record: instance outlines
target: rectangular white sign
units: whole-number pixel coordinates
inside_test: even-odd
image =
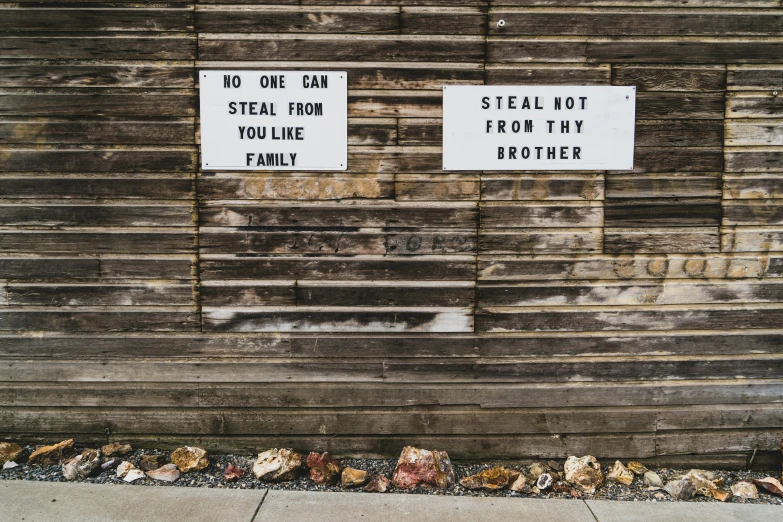
[[[443,87],[443,170],[633,170],[634,149],[635,87],[603,86],[450,86]]]
[[[347,166],[347,73],[343,71],[288,71],[202,70],[199,74],[200,90],[201,158],[203,170],[278,170],[297,171],[320,170],[345,170]]]

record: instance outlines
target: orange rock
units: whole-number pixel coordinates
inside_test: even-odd
[[[207,456],[207,452],[204,448],[187,446],[176,449],[171,456],[171,460],[178,468],[183,473],[193,471],[197,471],[206,468],[209,464]]]
[[[512,475],[512,471],[501,466],[497,466],[464,478],[459,483],[464,487],[471,489],[499,490],[505,488],[508,484]]]
[[[68,453],[73,448],[74,442],[72,438],[53,445],[40,447],[31,454],[28,460],[28,464],[52,465],[61,463],[64,459],[64,453]]]
[[[455,478],[448,454],[444,451],[431,451],[408,446],[403,449],[393,474],[392,482],[396,488],[410,489],[420,485],[430,485],[444,488],[454,484]]]

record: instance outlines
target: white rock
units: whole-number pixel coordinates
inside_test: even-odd
[[[123,479],[126,482],[132,482],[139,479],[143,478],[146,474],[138,468],[133,468],[127,472]]]
[[[566,481],[577,486],[587,493],[593,494],[596,489],[603,481],[603,474],[601,471],[601,466],[593,456],[588,455],[580,458],[573,456],[569,456],[565,464],[564,469]]]
[[[3,470],[12,469],[20,466],[20,465],[13,461],[8,461],[3,464]]]
[[[659,488],[663,488],[663,481],[657,473],[650,471],[646,471],[643,476],[643,482],[645,486]]]
[[[747,499],[758,499],[758,490],[754,484],[746,481],[741,481],[731,486],[731,490],[732,494],[736,497]]]

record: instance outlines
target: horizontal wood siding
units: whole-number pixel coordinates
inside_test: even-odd
[[[575,454],[646,459],[653,463],[744,467],[751,453],[777,450],[783,430],[783,46],[780,1],[483,0],[313,1],[208,0],[161,3],[91,0],[72,5],[22,0],[0,10],[0,438],[38,442],[69,436],[86,445],[115,439],[163,449],[193,442],[220,451],[252,452],[276,445],[338,454],[394,457],[406,443],[441,448],[457,459],[559,457]],[[441,158],[443,85],[636,85],[636,141],[634,171],[580,172],[443,172]],[[343,172],[200,172],[198,153],[198,69],[322,69],[348,72],[348,169]]]

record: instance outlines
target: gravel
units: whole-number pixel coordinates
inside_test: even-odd
[[[115,484],[130,486],[189,487],[290,490],[307,491],[346,491],[361,492],[361,488],[344,489],[339,486],[321,486],[314,483],[305,475],[291,482],[276,484],[257,481],[250,470],[255,457],[227,454],[209,455],[210,465],[203,470],[184,474],[173,484],[157,481],[147,477],[129,484],[117,477],[114,470],[105,471],[90,477],[82,482]],[[562,493],[523,494],[504,490],[493,492],[468,490],[458,485],[445,489],[417,487],[411,490],[401,490],[391,487],[388,492],[419,494],[492,497],[571,498],[634,501],[672,502],[671,498],[661,490],[650,490],[642,484],[641,478],[637,477],[631,486],[605,482],[593,496],[580,492],[575,495],[570,490]],[[28,445],[19,461],[20,467],[0,471],[0,479],[64,482],[61,466],[28,466],[24,464],[34,448]],[[391,478],[397,460],[355,459],[341,459],[341,465],[367,471],[369,475],[382,474]],[[713,470],[717,477],[724,478],[725,484],[720,488],[727,491],[733,483],[745,480],[759,479],[769,476],[780,479],[780,471],[769,472]],[[499,464],[495,463],[476,464],[453,464],[457,480]],[[755,500],[733,498],[731,502],[738,503],[783,505],[783,498],[772,495],[759,488],[759,498]],[[169,452],[150,450],[138,450],[121,458],[137,465],[143,456],[155,454],[168,458]],[[229,464],[242,468],[245,472],[244,477],[236,482],[227,483],[222,475]],[[686,469],[649,468],[660,475],[664,482],[686,473]],[[503,466],[525,472],[526,466],[505,462]],[[690,502],[718,502],[714,499],[697,496]],[[612,463],[607,461],[601,464],[604,470]]]

